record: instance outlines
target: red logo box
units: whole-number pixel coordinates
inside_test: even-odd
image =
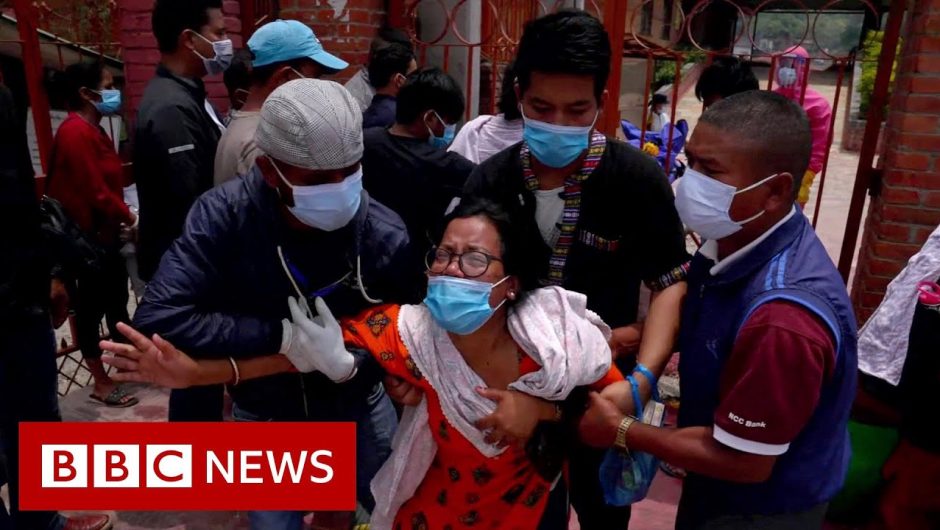
[[[356,501],[356,446],[355,423],[230,423],[21,423],[20,428],[20,509],[30,510],[355,510]]]

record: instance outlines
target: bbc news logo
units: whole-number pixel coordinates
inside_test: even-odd
[[[355,509],[355,425],[351,423],[23,423],[20,428],[20,505],[23,510],[63,509],[70,510],[346,510]]]
[[[141,487],[141,452],[145,454],[145,488],[191,488],[193,483],[192,445],[91,445],[94,466],[91,470],[87,458],[89,445],[61,445],[43,444],[42,449],[42,488],[83,488],[91,486],[96,488]],[[282,453],[278,455],[273,451],[252,450],[236,452],[227,450],[224,457],[209,449],[206,454],[205,483],[210,484],[222,480],[229,484],[263,484],[267,475],[274,485],[288,481],[296,484],[306,480],[320,484],[329,483],[335,474],[329,462],[332,458],[332,450],[319,450],[311,452],[302,449],[299,453]],[[309,476],[305,476],[305,466],[310,468]],[[264,473],[266,465],[268,473]]]
[[[94,469],[90,469],[88,458],[89,446],[72,444],[65,445],[43,444],[41,448],[42,460],[42,488],[137,488],[141,486],[140,446],[103,444],[90,446]],[[162,445],[154,444],[144,446],[146,479],[144,488],[192,488],[192,445]]]

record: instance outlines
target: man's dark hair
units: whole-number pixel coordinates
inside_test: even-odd
[[[499,112],[503,114],[505,119],[510,121],[521,119],[522,115],[519,109],[519,104],[515,89],[516,77],[515,68],[513,63],[509,63],[504,69],[498,108]]]
[[[538,254],[527,247],[530,241],[526,223],[512,217],[510,213],[499,204],[489,199],[477,197],[469,197],[462,200],[454,210],[445,219],[445,228],[452,220],[481,216],[485,217],[495,225],[500,238],[503,264],[506,274],[516,276],[520,281],[521,295],[538,287],[537,272],[540,268],[533,261]],[[517,298],[516,303],[521,299]]]
[[[84,100],[81,96],[80,91],[82,87],[97,91],[102,80],[104,66],[98,61],[72,64],[67,67],[64,72],[55,72],[52,76],[50,86],[46,88],[50,94],[50,99],[55,99],[59,102],[63,101],[68,110],[79,110],[84,104]]]
[[[798,192],[801,181],[810,161],[812,146],[812,135],[808,119],[800,105],[783,96],[769,91],[754,90],[736,94],[717,102],[705,110],[698,123],[706,123],[733,137],[751,150],[757,171],[753,176],[755,182],[775,173],[788,172],[794,177],[794,198]]]
[[[414,54],[414,45],[409,35],[401,29],[388,26],[382,26],[377,32],[370,45],[369,55],[371,60],[377,50],[394,43],[407,47]]]
[[[246,47],[236,51],[231,64],[223,74],[223,82],[230,96],[238,89],[247,90],[251,84],[252,67],[253,53]]]
[[[429,67],[420,69],[410,74],[397,96],[396,123],[409,124],[421,117],[426,110],[434,110],[443,119],[454,123],[461,118],[465,108],[463,93],[456,81],[447,73],[436,67]]]
[[[742,92],[759,89],[759,82],[748,64],[733,56],[722,56],[715,58],[713,62],[703,70],[695,87],[695,94],[699,101],[703,101],[705,98],[716,95],[725,98]]]
[[[610,39],[604,27],[600,21],[586,12],[578,10],[563,10],[541,17],[527,23],[519,43],[515,63],[516,73],[521,92],[528,90],[532,72],[581,75],[593,75],[595,96],[599,100],[605,88],[610,71],[611,53]]]
[[[208,10],[213,8],[222,9],[222,0],[156,0],[152,13],[152,30],[158,44],[159,50],[164,53],[176,52],[179,35],[186,29],[192,30],[198,33],[202,27],[208,24],[209,20]]]
[[[379,89],[387,86],[396,74],[407,75],[409,66],[414,58],[413,52],[406,46],[396,42],[393,42],[386,46],[377,50],[373,55],[367,67],[369,76],[369,83],[375,88]]]

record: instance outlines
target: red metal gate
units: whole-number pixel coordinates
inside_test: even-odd
[[[892,83],[898,45],[900,41],[900,33],[905,14],[905,2],[892,1],[885,25],[879,58],[869,58],[877,61],[877,68],[863,140],[861,145],[856,179],[853,186],[849,211],[838,262],[838,267],[843,278],[847,283],[854,262],[859,231],[864,218],[865,193],[879,193],[881,175],[880,160],[875,164],[875,157],[881,155],[880,140],[890,88]]]

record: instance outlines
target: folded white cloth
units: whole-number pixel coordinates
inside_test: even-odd
[[[918,299],[917,285],[922,281],[936,281],[940,275],[940,226],[929,237],[919,252],[910,259],[904,270],[888,285],[884,299],[859,332],[858,343],[858,366],[863,372],[886,381],[896,386],[900,381],[909,345],[909,335]]]
[[[591,384],[601,379],[610,369],[611,353],[609,347],[610,329],[596,314],[586,309],[586,296],[556,287],[546,287],[532,292],[509,313],[508,322],[510,333],[522,349],[541,366],[540,370],[522,376],[510,385],[512,389],[552,401],[563,400],[577,387]],[[493,457],[505,450],[486,443],[482,434],[473,423],[495,411],[495,403],[479,395],[474,389],[487,385],[467,364],[446,333],[433,319],[424,305],[401,307],[398,324],[399,333],[414,363],[435,391],[449,424],[456,429],[485,456]],[[391,455],[370,484],[376,503],[370,524],[371,530],[390,530],[400,507],[413,496],[429,469],[437,449],[429,424],[426,397],[418,407],[406,407],[393,441]]]
[[[477,164],[481,163],[502,150],[522,141],[523,137],[523,119],[507,120],[502,114],[496,115],[480,115],[462,126],[447,151],[455,152]]]

